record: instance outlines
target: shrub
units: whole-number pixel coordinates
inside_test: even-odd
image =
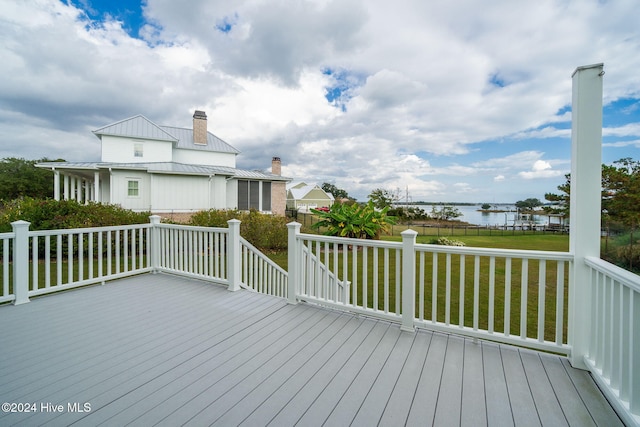
[[[387,216],[388,206],[378,211],[374,207],[373,201],[370,200],[366,205],[361,205],[355,204],[351,205],[334,203],[328,212],[312,209],[312,212],[320,217],[320,221],[313,224],[312,228],[317,230],[321,228],[326,228],[324,235],[355,238],[378,238],[382,232],[388,232],[389,226],[396,223],[394,216]]]
[[[286,226],[288,221],[285,217],[263,214],[254,210],[247,212],[235,210],[208,210],[195,213],[191,218],[190,225],[213,227],[221,227],[225,228],[228,226],[227,221],[233,219],[237,219],[241,221],[240,230],[240,235],[263,252],[273,252],[287,249],[288,239],[288,230]]]
[[[82,204],[72,200],[57,201],[52,199],[37,199],[26,197],[13,200],[5,204],[0,212],[0,232],[7,232],[12,230],[11,223],[18,220],[23,220],[31,223],[30,230],[49,230],[135,224],[148,223],[150,212],[135,212],[113,205],[94,203]]]
[[[467,246],[464,242],[452,239],[449,239],[445,237],[440,237],[436,239],[433,239],[428,243],[433,244],[439,245],[456,246]]]

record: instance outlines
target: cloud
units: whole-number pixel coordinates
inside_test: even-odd
[[[0,32],[3,42],[0,46],[0,147],[5,156],[33,157],[33,153],[79,161],[99,160],[99,142],[89,131],[139,113],[162,125],[190,126],[193,109],[203,109],[208,113],[210,130],[242,151],[237,166],[248,169],[268,169],[272,155],[282,156],[284,173],[301,180],[330,181],[362,198],[376,187],[409,189],[415,199],[447,197],[461,187],[454,185],[466,180],[480,193],[500,181],[533,184],[533,178],[562,176],[569,159],[543,144],[552,138],[569,138],[570,131],[562,126],[570,120],[571,72],[580,64],[604,62],[606,66],[605,102],[640,96],[640,54],[637,42],[634,1],[576,3],[556,0],[527,4],[500,0],[481,5],[464,0],[443,3],[412,0],[397,4],[381,0],[192,1],[187,5],[170,0],[143,1],[143,15],[137,36],[116,19],[84,13],[80,8],[57,0],[1,1]],[[635,112],[628,108],[627,122],[605,127],[604,136],[638,139],[640,131]],[[621,151],[636,147],[629,142],[607,141]],[[491,143],[490,155],[476,147]]]
[[[503,175],[498,175],[493,178],[493,180],[496,182],[501,182],[505,180],[505,176]]]
[[[525,179],[551,178],[562,176],[565,172],[557,170],[553,170],[551,165],[548,161],[540,160],[536,160],[532,166],[531,171],[523,171],[518,174],[521,177]]]

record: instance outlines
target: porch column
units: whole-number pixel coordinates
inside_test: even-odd
[[[76,200],[77,196],[76,189],[76,178],[72,176],[68,179],[70,179],[70,199],[72,200]]]
[[[93,189],[94,187],[92,200],[96,202],[100,202],[100,174],[97,170],[95,173],[94,171],[94,180],[93,185],[94,183]]]
[[[63,200],[69,200],[70,192],[70,181],[69,176],[65,174],[64,177],[64,183]]]
[[[60,173],[59,171],[54,169],[54,200],[59,201],[60,199]]]
[[[570,201],[570,251],[574,256],[572,281],[569,294],[568,343],[572,348],[569,362],[575,367],[586,369],[583,357],[588,354],[591,296],[589,270],[585,264],[585,257],[600,257],[601,197],[601,151],[602,129],[603,63],[578,67],[572,75],[573,84],[572,101],[572,147]]]
[[[87,204],[91,199],[90,192],[91,194],[91,188],[89,180],[85,179],[84,182],[85,186],[84,197],[84,203]]]

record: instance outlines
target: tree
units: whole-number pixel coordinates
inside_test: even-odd
[[[527,199],[519,201],[518,200],[515,204],[516,208],[526,210],[533,210],[543,204],[539,199],[535,198],[527,198]]]
[[[36,163],[52,161],[46,158],[38,160],[26,160],[22,158],[3,158],[0,162],[0,200],[8,201],[22,197],[45,198],[52,197],[53,193],[53,178],[50,171],[34,167]],[[60,159],[54,161],[65,161]]]
[[[637,251],[634,247],[634,233],[640,223],[640,161],[629,158],[623,158],[610,165],[602,165],[602,183],[601,206],[603,219],[620,223],[629,228],[629,244],[618,248],[618,254],[609,254],[612,261],[622,265],[623,261],[631,271],[634,267],[634,260],[637,256]],[[558,186],[560,194],[547,193],[545,199],[559,204],[558,211],[569,215],[570,197],[570,176],[568,173],[565,184]]]
[[[336,200],[343,199],[351,199],[348,195],[347,191],[344,190],[336,187],[335,185],[326,182],[321,185],[321,188],[327,193],[329,193],[333,195],[333,196]]]
[[[382,209],[388,207],[390,207],[400,199],[399,194],[399,189],[395,192],[388,190],[380,188],[375,188],[367,197],[372,201],[374,206],[378,209]]]
[[[611,219],[622,222],[628,225],[637,224],[640,213],[640,161],[629,158],[624,158],[617,161],[612,165],[602,165],[602,200],[601,207],[604,213]],[[560,193],[545,193],[545,199],[558,204],[557,213],[569,214],[571,178],[570,174],[565,174],[566,182],[557,187]],[[547,207],[548,212],[553,210]]]
[[[450,206],[443,206],[439,209],[436,208],[436,206],[432,206],[432,209],[430,214],[431,218],[438,220],[449,220],[457,218],[463,215],[457,208]]]
[[[558,194],[554,193],[545,193],[544,199],[554,204],[553,206],[548,206],[542,207],[546,212],[552,214],[562,214],[565,216],[569,216],[570,194],[570,174],[565,175],[566,182],[560,185],[556,188],[562,192]]]

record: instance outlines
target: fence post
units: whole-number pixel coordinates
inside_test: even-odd
[[[299,263],[299,259],[300,253],[298,249],[297,237],[300,233],[301,224],[297,222],[292,222],[287,224],[288,230],[288,277],[287,300],[289,304],[297,304],[297,293],[296,291],[300,276]]]
[[[159,270],[159,257],[161,248],[160,247],[160,231],[158,227],[161,221],[161,217],[157,215],[151,215],[149,218],[151,226],[151,238],[149,243],[152,273],[152,274],[156,274]]]
[[[29,229],[30,223],[22,220],[19,220],[11,223],[15,235],[13,243],[13,291],[15,296],[14,305],[24,304],[29,302],[29,297],[28,295],[29,289]]]
[[[415,258],[415,248],[417,232],[413,230],[409,229],[401,233],[402,239],[402,301],[402,321],[401,330],[412,332],[414,331],[415,305],[415,285],[416,279]]]
[[[236,219],[232,219],[227,221],[229,228],[228,255],[228,291],[237,291],[240,289],[241,275],[241,256],[242,258],[240,239],[240,221]]]

